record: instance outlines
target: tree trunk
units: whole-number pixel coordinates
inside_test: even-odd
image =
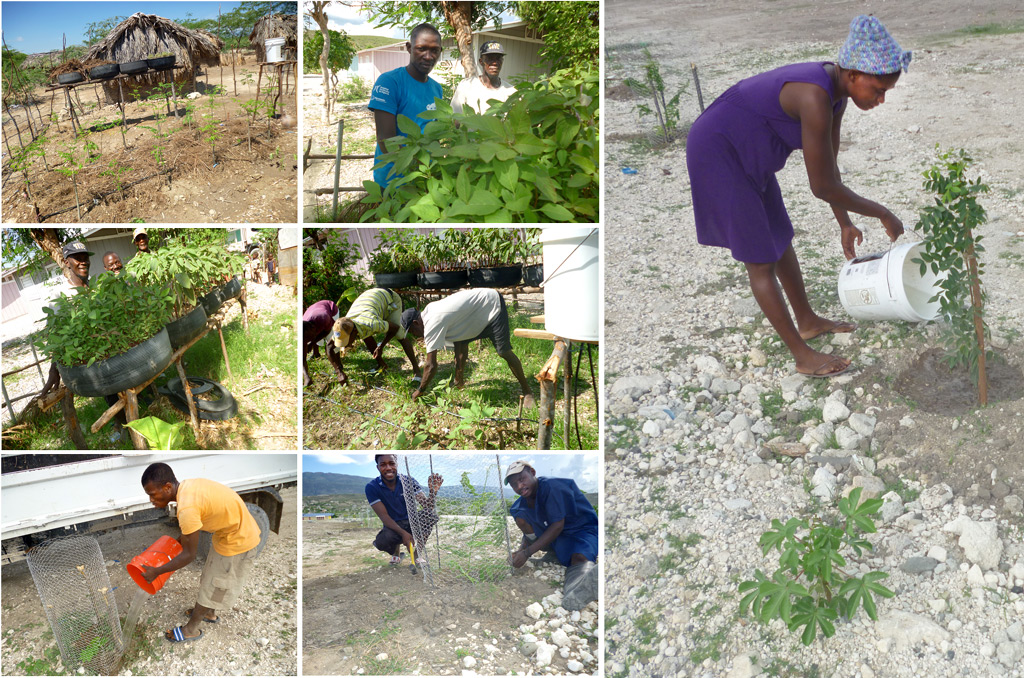
[[[454,29],[456,41],[460,50],[461,60],[465,73],[464,78],[471,78],[476,76],[475,60],[472,48],[472,32],[471,19],[473,2],[467,1],[460,1],[442,0],[441,4],[447,21]]]
[[[64,271],[64,259],[55,229],[34,228],[27,230],[33,242],[49,255],[57,264]]]
[[[328,28],[328,20],[325,10],[328,2],[321,0],[313,0],[310,15],[317,24],[323,37],[323,45],[319,61],[323,77],[324,89],[324,123],[329,122],[333,100],[331,89],[330,73],[328,63],[330,44],[330,36]]]

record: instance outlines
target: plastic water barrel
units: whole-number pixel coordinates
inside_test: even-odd
[[[543,250],[545,327],[548,332],[565,339],[581,341],[597,341],[599,336],[600,281],[599,276],[599,235],[597,227],[578,227],[559,225],[544,228],[540,236]]]
[[[285,38],[269,38],[265,40],[266,56],[266,62],[277,62],[282,61],[282,48],[285,44]]]
[[[168,536],[162,536],[143,553],[133,558],[126,567],[130,576],[137,585],[151,595],[155,594],[164,584],[172,573],[168,572],[157,576],[151,584],[142,576],[143,572],[142,565],[153,567],[158,567],[166,564],[183,551],[179,542]]]
[[[919,264],[911,260],[919,257],[924,248],[921,241],[896,245],[889,251],[856,258],[845,263],[840,273],[838,283],[838,294],[843,307],[852,317],[863,320],[903,320],[911,322],[935,320],[940,314],[940,303],[930,301],[939,291],[938,283],[943,279],[942,273],[935,275],[929,268],[922,277]]]

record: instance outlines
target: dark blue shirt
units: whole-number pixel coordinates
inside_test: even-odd
[[[392,520],[396,521],[404,521],[409,519],[403,488],[403,478],[416,495],[422,491],[421,486],[411,476],[399,475],[396,478],[395,488],[392,492],[379,476],[365,485],[365,494],[368,502],[371,506],[377,502],[382,502]]]
[[[538,538],[553,523],[565,520],[562,534],[568,536],[583,532],[597,532],[598,520],[597,515],[592,506],[583,493],[572,479],[537,477],[538,483],[535,504],[533,508],[527,506],[523,498],[518,498],[509,509],[512,517],[525,519],[531,526]]]

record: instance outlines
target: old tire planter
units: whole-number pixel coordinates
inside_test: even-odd
[[[468,277],[466,270],[458,270],[454,271],[423,272],[418,274],[417,279],[418,284],[421,288],[432,289],[447,289],[464,287],[467,283]]]
[[[83,82],[87,79],[85,77],[82,73],[76,72],[67,72],[69,73],[64,73],[57,76],[57,82],[60,84],[71,84]]]
[[[104,64],[90,69],[89,73],[89,77],[94,80],[104,80],[112,78],[118,75],[120,71],[118,64]]]
[[[200,299],[200,304],[204,309],[208,317],[216,313],[222,304],[224,300],[222,296],[221,288],[216,288]]]
[[[239,297],[241,293],[241,284],[238,278],[234,277],[220,288],[222,301],[225,301]]]
[[[167,325],[167,330],[172,348],[176,349],[186,344],[202,332],[206,325],[208,316],[202,305],[197,305],[192,311]]]
[[[374,273],[374,282],[376,287],[383,288],[398,289],[417,285],[417,280],[418,274],[415,272],[404,272],[400,273]]]
[[[119,71],[123,74],[134,75],[142,73],[149,69],[146,61],[142,60],[143,61],[132,61],[119,64]]]
[[[156,70],[166,70],[175,66],[176,56],[174,55],[169,56],[146,59],[146,63],[149,68]]]
[[[543,264],[533,264],[535,265],[524,266],[522,270],[522,281],[524,285],[538,287],[543,281]]]
[[[474,269],[470,269],[468,275],[470,287],[505,287],[518,285],[522,278],[522,266],[504,266],[502,267],[491,267]]]
[[[237,415],[237,402],[228,390],[217,382],[205,378],[189,376],[189,384],[196,407],[198,419],[208,421],[219,421],[232,418]],[[176,376],[168,382],[167,387],[158,389],[160,393],[168,397],[169,401],[178,409],[188,415],[189,411],[181,379]],[[211,392],[219,397],[215,400],[205,400],[196,396]]]
[[[57,364],[58,371],[67,388],[77,395],[89,397],[97,397],[115,394],[146,382],[164,370],[170,362],[173,352],[166,327],[154,336],[123,353],[89,365],[68,367]]]

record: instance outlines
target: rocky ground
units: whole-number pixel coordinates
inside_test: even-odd
[[[1022,33],[991,29],[953,34],[966,25],[1000,22],[1019,31],[1024,17],[1016,4],[993,2],[973,6],[953,24],[937,2],[925,9],[878,3],[831,3],[828,10],[781,1],[765,12],[741,3],[622,3],[606,8],[606,205],[606,371],[606,672],[611,676],[885,676],[1024,675],[1024,527],[1024,418],[1021,331],[1024,315],[1017,290],[1024,281],[1024,177],[1017,162],[1021,136],[1016,114],[1024,92],[1009,86],[1024,70]],[[995,383],[988,408],[979,408],[968,385],[947,388],[956,375],[935,366],[941,328],[936,323],[862,322],[855,333],[814,339],[816,349],[852,358],[856,369],[831,381],[795,376],[793,362],[752,299],[744,270],[724,251],[696,244],[684,153],[685,130],[698,112],[689,65],[697,63],[706,104],[739,79],[786,63],[833,58],[853,15],[875,11],[906,48],[915,50],[914,62],[882,107],[869,113],[847,111],[839,161],[846,185],[897,212],[913,241],[917,210],[928,202],[920,175],[934,160],[934,145],[969,149],[976,161],[973,172],[992,187],[981,200],[988,212],[985,261],[986,313],[993,335]],[[773,519],[831,515],[836,498],[856,486],[885,500],[876,533],[867,535],[875,550],[850,559],[854,571],[883,570],[896,597],[879,601],[877,623],[861,613],[838,623],[835,637],[805,646],[778,621],[766,626],[739,611],[738,585],[759,570],[774,572],[777,556],[763,557],[757,541]],[[814,307],[829,317],[844,317],[835,286],[843,260],[832,211],[811,195],[799,151],[778,176],[797,234],[794,243]],[[637,100],[622,79],[641,75],[644,44],[661,65],[670,97],[683,86],[679,139],[659,150],[648,142],[651,119],[637,116]],[[855,217],[866,238],[858,253],[884,251],[889,245],[877,223]]]

